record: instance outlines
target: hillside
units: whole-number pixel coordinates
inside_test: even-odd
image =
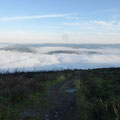
[[[70,70],[50,72],[33,72],[23,73],[25,72],[19,73],[17,72],[13,74],[8,73],[0,75],[0,120],[120,120],[120,68],[111,68],[107,69],[83,70]]]

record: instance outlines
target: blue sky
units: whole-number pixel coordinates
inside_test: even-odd
[[[120,43],[120,0],[0,0],[0,42],[21,43],[64,43],[116,43]]]

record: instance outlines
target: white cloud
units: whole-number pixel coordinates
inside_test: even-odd
[[[109,9],[105,9],[101,11],[105,12],[109,13],[108,12],[112,13],[116,13],[120,11],[119,10],[118,8],[113,8]]]
[[[92,25],[98,25],[111,26],[115,26],[120,25],[120,21],[112,21],[111,19],[111,21],[97,20],[91,20],[89,21],[83,21],[77,22],[73,22],[61,23],[64,25],[72,26],[76,26],[80,25],[78,26],[83,25],[87,25],[85,26]]]
[[[52,14],[50,15],[41,15],[33,16],[29,16],[15,17],[1,18],[0,17],[0,22],[8,21],[21,20],[31,19],[35,19],[48,18],[57,18],[70,16],[67,14]]]
[[[115,25],[114,24],[115,21],[110,21],[106,22],[108,21],[104,21],[100,20],[102,21],[98,21],[94,20],[96,21],[90,21],[90,23],[98,25],[109,26]]]
[[[99,31],[99,32],[104,33],[111,33],[109,34],[114,33],[119,33],[120,35],[120,21],[114,21],[110,20],[112,21],[97,20],[92,20],[88,21],[83,21],[77,22],[73,22],[61,23],[65,26],[71,27],[80,31],[82,31],[86,32],[86,34],[89,29],[89,33],[94,32],[95,33]]]

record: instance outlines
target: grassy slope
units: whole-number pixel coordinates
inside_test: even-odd
[[[20,73],[8,74],[0,75],[0,120],[119,120],[120,118],[120,80],[120,69],[110,68],[112,69],[107,69],[85,70],[75,70],[71,71],[71,70],[51,72],[38,72],[24,73]],[[75,92],[68,92],[72,90]]]

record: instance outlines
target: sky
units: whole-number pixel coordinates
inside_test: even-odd
[[[0,0],[0,43],[114,43],[120,43],[120,0]]]

